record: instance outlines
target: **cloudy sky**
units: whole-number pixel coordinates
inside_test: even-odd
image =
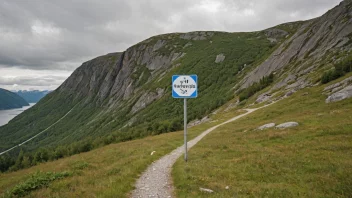
[[[32,89],[55,89],[84,61],[111,52],[122,51],[134,44],[151,36],[164,33],[204,30],[227,31],[231,32],[261,30],[285,22],[310,19],[321,15],[338,4],[342,0],[58,0],[1,0],[0,5],[0,87],[11,90]]]

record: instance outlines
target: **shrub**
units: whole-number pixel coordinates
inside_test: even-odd
[[[29,192],[43,187],[47,187],[51,182],[55,180],[64,178],[73,175],[69,172],[60,172],[62,173],[49,172],[43,173],[45,172],[37,172],[29,176],[31,177],[24,182],[23,182],[17,185],[8,193],[10,197],[12,196],[21,197],[27,195]]]
[[[324,72],[324,73],[321,78],[322,85],[323,84],[325,84],[339,78],[343,76],[347,73],[352,71],[352,55],[349,55],[349,56],[340,62],[336,64],[335,64],[334,68],[328,71]]]
[[[274,76],[272,72],[269,76],[264,77],[258,82],[253,84],[249,87],[240,93],[239,98],[240,101],[247,99],[252,96],[259,91],[265,88],[270,85],[273,81],[274,80]]]

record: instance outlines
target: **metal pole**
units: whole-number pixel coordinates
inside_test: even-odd
[[[184,98],[184,138],[185,152],[184,159],[187,163],[187,100],[188,99]]]

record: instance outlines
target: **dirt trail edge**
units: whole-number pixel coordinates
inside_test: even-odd
[[[147,198],[151,197],[162,198],[169,198],[173,197],[173,189],[171,173],[171,169],[176,160],[183,155],[184,151],[184,144],[168,154],[156,161],[152,163],[137,181],[135,186],[136,188],[131,195],[132,198]],[[234,121],[247,115],[257,110],[269,106],[267,105],[262,107],[254,109],[243,109],[247,111],[247,112],[208,129],[192,140],[188,142],[188,150],[196,144],[204,137],[211,132],[217,128],[230,122]]]

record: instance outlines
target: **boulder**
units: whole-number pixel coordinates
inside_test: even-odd
[[[326,103],[335,102],[340,101],[345,99],[350,98],[352,97],[352,85],[348,86],[341,90],[331,95],[326,99]]]
[[[276,126],[276,128],[281,129],[289,128],[298,126],[299,124],[296,122],[285,122],[287,123],[283,123],[281,124]]]
[[[270,123],[263,125],[259,127],[258,126],[258,130],[263,130],[269,128],[275,127],[276,124],[274,123]]]

